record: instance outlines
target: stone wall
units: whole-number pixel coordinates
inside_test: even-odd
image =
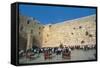
[[[25,47],[26,45],[26,49],[29,49],[33,47],[31,46],[44,47],[57,47],[62,43],[63,45],[70,46],[81,45],[79,46],[86,45],[95,45],[96,43],[96,24],[95,17],[96,19],[95,15],[93,15],[89,16],[76,19],[67,21],[61,22],[54,24],[45,24],[47,25],[40,24],[40,22],[33,18],[20,15],[19,29],[19,33],[23,40],[24,38],[25,40],[19,42],[25,42],[26,39],[27,42],[22,45],[23,44],[19,44],[19,46],[23,46]]]
[[[26,44],[21,45],[23,44],[19,44],[19,46],[26,46],[26,50],[32,48],[32,46],[41,47],[42,43],[42,39],[43,35],[42,37],[43,32],[42,34],[44,26],[41,24],[39,24],[41,23],[34,18],[30,17],[28,17],[20,15],[19,18],[19,31],[20,37],[21,37],[26,40],[27,40],[26,43]],[[23,41],[19,41],[21,42],[25,42],[24,39]],[[21,49],[23,49],[22,47]]]
[[[95,34],[96,30],[96,24],[95,17],[96,19],[95,15],[90,15],[92,16],[89,16],[77,19],[67,21],[61,22],[56,24],[46,25],[43,33],[43,42],[44,40],[43,45],[43,47],[58,47],[60,44],[61,43],[64,45],[68,46],[81,45],[95,45],[96,43],[95,39],[96,40]]]

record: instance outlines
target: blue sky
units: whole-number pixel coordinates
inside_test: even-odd
[[[96,9],[92,8],[82,8],[76,7],[78,8],[74,7],[63,7],[53,6],[55,7],[51,6],[46,6],[32,5],[28,5],[20,4],[19,7],[19,13],[22,15],[33,17],[39,21],[43,24],[53,24],[64,21],[78,18],[91,15],[96,14]]]

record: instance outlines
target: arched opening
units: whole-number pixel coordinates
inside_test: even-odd
[[[41,45],[39,40],[35,37],[33,35],[32,44],[32,48],[40,48]]]

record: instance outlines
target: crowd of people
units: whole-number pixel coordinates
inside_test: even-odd
[[[95,48],[95,46],[94,45],[90,47],[91,46],[84,45],[86,46],[67,46],[67,47],[62,45],[62,44],[58,47],[48,47],[38,48],[34,48],[30,49],[25,52],[24,51],[20,51],[19,56],[21,55],[22,56],[26,56],[26,58],[33,59],[38,58],[42,52],[44,56],[45,61],[47,59],[51,59],[54,57],[52,55],[54,54],[58,56],[59,55],[63,56],[61,57],[65,59],[67,58],[71,58],[71,51],[75,49],[79,49],[86,50]]]

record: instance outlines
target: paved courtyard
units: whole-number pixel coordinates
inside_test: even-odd
[[[96,59],[95,54],[96,54],[96,50],[95,49],[85,50],[80,50],[74,49],[76,50],[72,50],[71,53],[71,58],[69,59],[64,59],[63,60],[62,55],[58,55],[54,54],[53,55],[52,59],[49,59],[45,60],[44,57],[43,53],[39,53],[41,54],[36,58],[32,60],[28,59],[25,58],[27,57],[23,57],[19,59],[19,63],[21,64],[28,63],[35,63],[48,62],[56,62],[67,61],[71,61],[84,60],[92,60]]]

